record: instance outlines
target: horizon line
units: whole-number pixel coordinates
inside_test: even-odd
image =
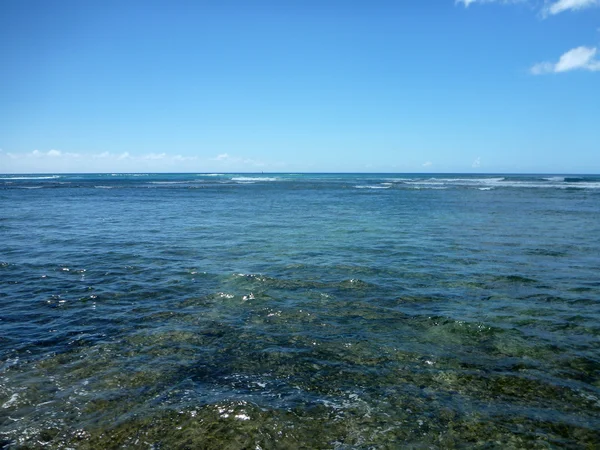
[[[575,175],[600,176],[600,173],[558,172],[385,172],[381,171],[375,172],[340,172],[318,171],[302,172],[304,171],[280,172],[271,172],[261,171],[257,172],[241,171],[230,172],[220,171],[211,171],[203,172],[199,171],[181,172],[139,172],[127,171],[123,172],[113,171],[105,172],[0,172],[0,175],[101,175],[139,175],[143,174],[148,175],[234,175],[242,174],[249,175],[291,175],[295,174],[302,175],[310,174],[315,175],[329,175],[333,174],[344,175],[415,175]]]

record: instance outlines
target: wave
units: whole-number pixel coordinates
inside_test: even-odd
[[[388,189],[392,186],[390,185],[383,185],[383,182],[382,185],[358,185],[354,186],[355,188],[360,189]]]
[[[54,179],[61,178],[61,176],[57,175],[53,175],[51,176],[20,176],[4,177],[0,177],[0,180],[37,180],[50,179]]]
[[[476,178],[450,178],[436,177],[424,179],[415,178],[397,179],[388,179],[398,186],[407,185],[414,188],[425,189],[430,189],[443,187],[464,188],[475,188],[481,190],[490,190],[493,188],[552,188],[565,189],[569,188],[580,189],[600,189],[600,180],[596,177],[578,177],[558,176],[538,177],[516,176],[508,176],[504,177]]]
[[[433,178],[425,179],[409,179],[404,182],[410,184],[431,184],[436,185],[441,184],[445,185],[450,184],[462,185],[485,184],[493,184],[501,182],[505,180],[505,177],[485,178],[437,178]]]
[[[186,184],[188,184],[193,182],[195,181],[150,181],[149,184],[166,185]]]
[[[235,177],[231,178],[232,181],[243,182],[252,182],[263,181],[268,182],[273,181],[277,181],[280,179],[273,177]]]
[[[431,190],[444,190],[448,189],[448,186],[423,186],[413,185],[415,186],[411,186],[408,188],[415,190],[426,190],[424,189]]]
[[[151,175],[152,174],[144,173],[111,173],[110,176],[117,177],[146,177]],[[100,175],[104,175],[102,174],[97,174]]]
[[[541,180],[555,182],[576,183],[587,182],[593,181],[598,179],[592,177],[574,176],[552,176],[550,177],[545,177]]]
[[[312,174],[301,177],[295,174],[271,174],[267,175],[255,174],[223,174],[219,173],[199,174],[116,174],[60,175],[17,175],[1,174],[0,184],[4,188],[39,185],[48,188],[62,187],[62,183],[75,182],[69,186],[82,188],[108,184],[114,187],[120,185],[135,188],[168,186],[186,188],[202,185],[212,186],[254,184],[259,183],[282,182],[310,186],[337,186],[341,183],[346,187],[377,190],[384,189],[409,189],[413,190],[458,189],[490,190],[495,189],[549,189],[600,190],[600,175],[556,175],[552,174],[528,175],[478,175],[470,176],[465,174],[396,176],[371,174],[342,174],[338,175],[322,174]],[[142,179],[136,177],[148,177]]]

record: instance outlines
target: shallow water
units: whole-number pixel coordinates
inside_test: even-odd
[[[103,175],[0,175],[0,446],[11,448],[321,448],[595,448],[600,440],[600,176],[427,175],[179,174],[107,174]]]

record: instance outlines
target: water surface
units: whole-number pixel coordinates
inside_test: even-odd
[[[103,174],[99,175],[0,175],[0,446],[11,448],[362,448],[596,448],[600,440],[600,176],[328,174]]]

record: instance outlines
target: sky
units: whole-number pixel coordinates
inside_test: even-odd
[[[600,173],[600,0],[270,0],[160,1],[0,0],[0,173],[169,172],[319,172]]]

